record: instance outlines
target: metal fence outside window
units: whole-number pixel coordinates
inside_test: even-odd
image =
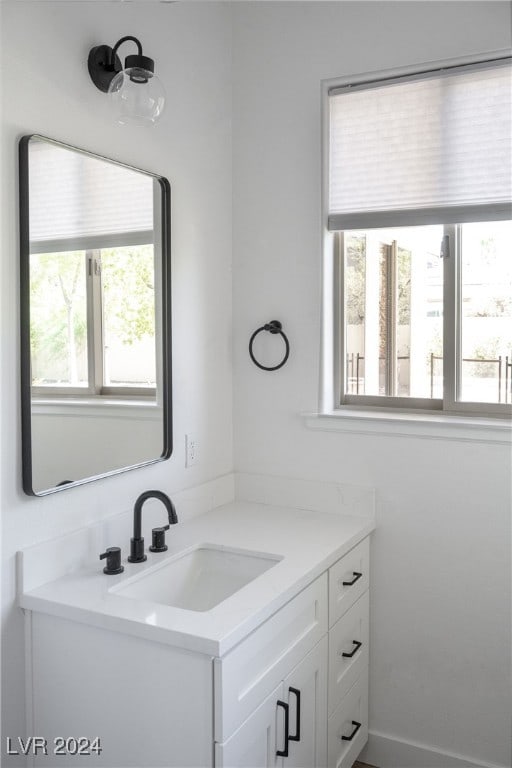
[[[497,403],[512,403],[512,355],[500,356],[496,358],[462,358],[462,364],[483,365],[487,364],[497,366],[497,376],[490,376],[481,377],[496,379]],[[351,394],[364,394],[364,355],[357,353],[349,353],[346,357],[346,393]],[[429,361],[430,391],[430,397],[434,398],[435,369],[436,361],[442,361],[443,357],[431,353]],[[396,360],[410,360],[410,356],[399,356]],[[386,357],[379,357],[379,363],[386,362]]]

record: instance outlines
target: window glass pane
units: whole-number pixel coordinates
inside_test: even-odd
[[[461,351],[459,397],[461,401],[496,403],[511,402],[512,356],[512,221],[465,224],[461,226]]]
[[[86,263],[84,251],[55,253],[32,254],[30,258],[30,324],[32,379],[33,386],[88,387],[87,345]]]
[[[153,245],[140,245],[101,250],[102,276],[104,365],[104,386],[156,387],[155,308],[155,278]],[[128,262],[131,268],[124,268]]]
[[[443,268],[439,254],[443,231],[441,226],[418,227],[344,232],[344,249],[345,350],[345,393],[350,394],[428,398],[441,398],[443,371]]]

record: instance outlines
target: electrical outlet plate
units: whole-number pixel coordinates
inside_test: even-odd
[[[187,468],[193,466],[198,463],[198,440],[196,435],[192,433],[185,435],[185,465]]]

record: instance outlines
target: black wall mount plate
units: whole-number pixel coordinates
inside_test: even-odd
[[[109,68],[109,64],[112,54],[112,48],[107,45],[100,45],[90,49],[88,60],[88,68],[91,78],[96,86],[103,92],[107,92],[110,84],[113,78],[122,68],[121,62],[118,56],[115,56],[114,65],[114,70]]]

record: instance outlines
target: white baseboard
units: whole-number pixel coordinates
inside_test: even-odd
[[[370,765],[382,768],[506,768],[508,766],[485,762],[477,762],[461,755],[442,752],[423,745],[406,742],[374,732],[370,732],[368,742],[358,759]]]

